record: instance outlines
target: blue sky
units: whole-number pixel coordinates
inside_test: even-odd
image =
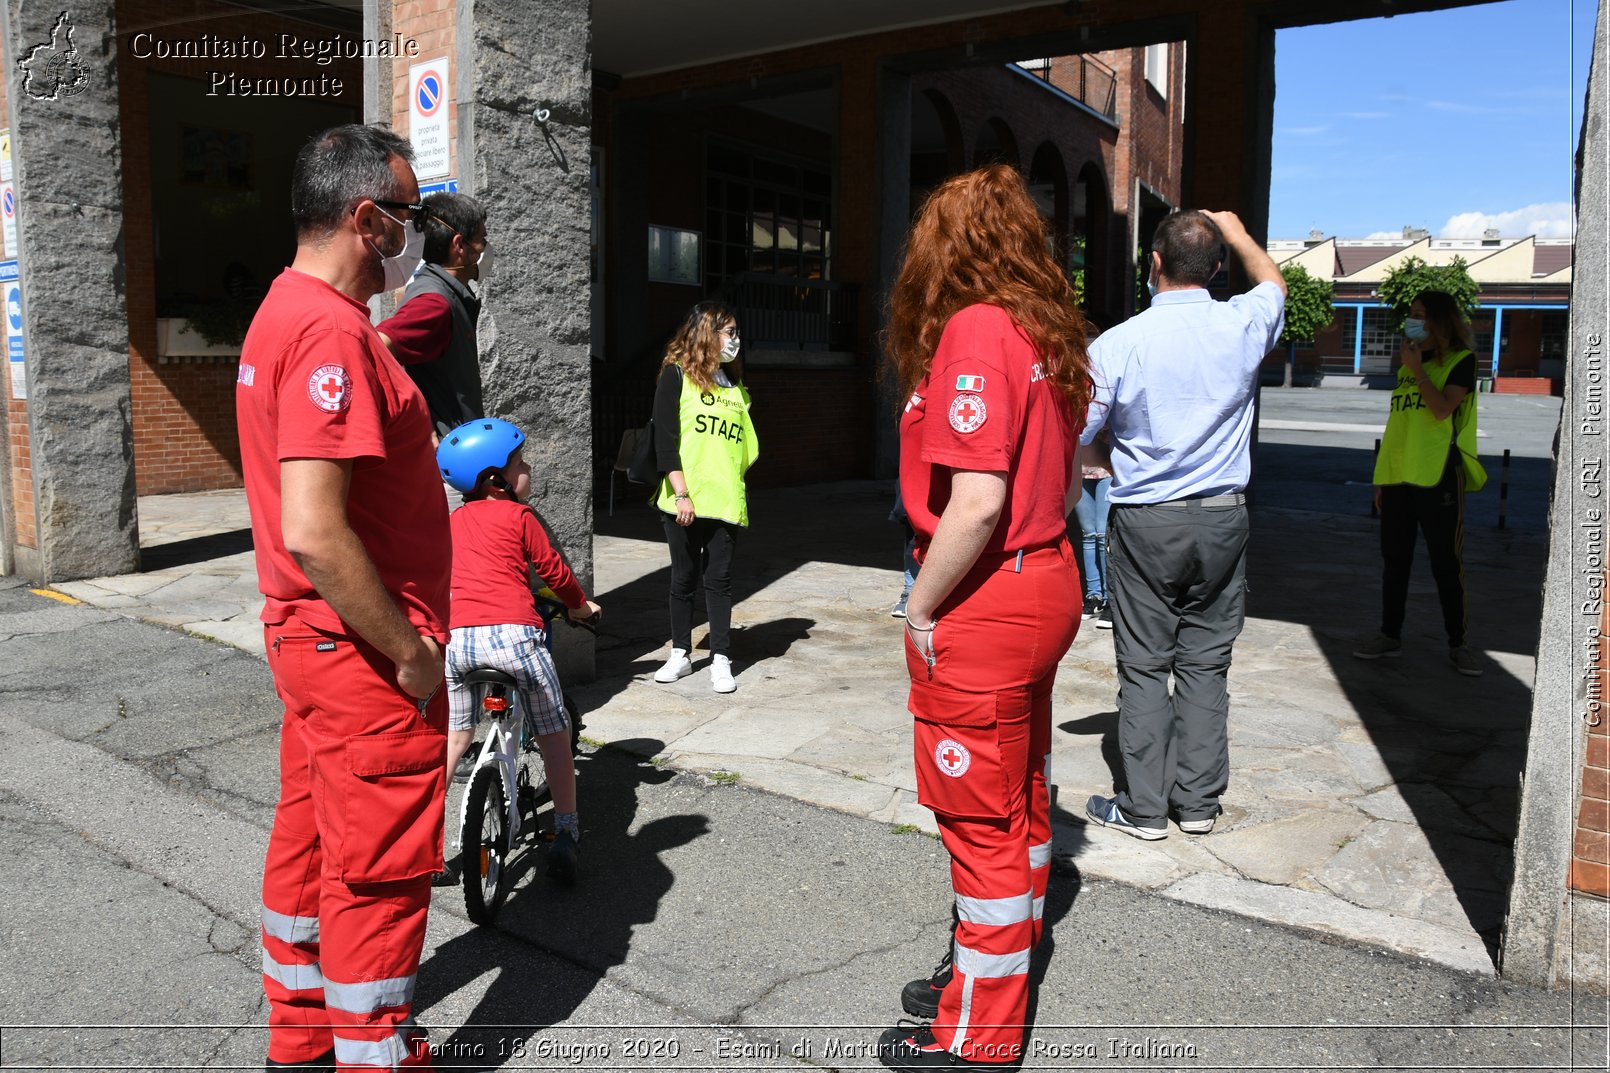
[[[1508,0],[1465,8],[1278,31],[1276,43],[1276,90],[1269,238],[1303,238],[1313,228],[1343,238],[1397,236],[1405,225],[1428,228],[1436,237],[1479,237],[1485,227],[1498,226],[1505,236],[1567,237],[1570,233],[1573,159],[1581,117],[1597,0]]]

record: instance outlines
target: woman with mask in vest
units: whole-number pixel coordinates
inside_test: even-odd
[[[655,452],[662,477],[653,502],[661,513],[671,557],[670,606],[672,652],[653,678],[657,683],[671,683],[691,673],[694,592],[699,576],[703,578],[709,627],[711,685],[717,693],[732,693],[736,686],[730,659],[731,569],[738,533],[748,525],[745,473],[758,456],[758,444],[750,416],[750,397],[731,366],[741,350],[736,318],[726,306],[708,300],[693,307],[672,339],[665,354],[653,404]]]
[[[1080,626],[1080,576],[1065,520],[1081,490],[1077,440],[1092,390],[1086,328],[1066,273],[1050,252],[1042,221],[1018,171],[996,164],[950,179],[932,192],[912,228],[905,259],[891,296],[886,351],[906,405],[900,421],[900,479],[903,502],[916,535],[921,568],[907,602],[904,652],[909,675],[917,801],[933,811],[949,858],[956,916],[951,949],[933,977],[908,984],[901,998],[908,1011],[932,1021],[888,1029],[879,1040],[879,1060],[895,1069],[1013,1066],[1022,1059],[1032,953],[1040,938],[1052,848],[1048,788],[1052,695],[1057,667]]]
[[[1374,472],[1375,501],[1380,517],[1383,570],[1383,605],[1380,632],[1353,652],[1360,659],[1398,658],[1402,652],[1401,637],[1417,531],[1424,536],[1441,605],[1451,664],[1462,674],[1480,677],[1483,665],[1467,644],[1468,596],[1462,564],[1464,494],[1484,487],[1486,474],[1476,457],[1477,417],[1476,365],[1468,320],[1450,294],[1428,290],[1415,297],[1404,325],[1405,340],[1395,389]]]

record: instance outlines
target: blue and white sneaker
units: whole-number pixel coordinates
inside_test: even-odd
[[[1161,840],[1168,836],[1167,826],[1156,828],[1138,826],[1123,815],[1117,805],[1115,798],[1108,798],[1101,795],[1092,795],[1088,800],[1086,808],[1087,815],[1091,821],[1101,826],[1117,830],[1143,840]]]

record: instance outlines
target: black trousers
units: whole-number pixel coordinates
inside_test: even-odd
[[[1401,637],[1417,533],[1423,532],[1450,648],[1465,644],[1468,624],[1468,597],[1462,564],[1464,506],[1464,470],[1456,460],[1451,460],[1437,486],[1391,485],[1381,488],[1380,536],[1383,559],[1383,599],[1381,633],[1394,638]]]
[[[695,587],[702,575],[709,623],[709,646],[712,654],[728,655],[731,615],[731,566],[740,526],[712,519],[697,518],[687,527],[677,525],[674,515],[661,515],[671,559],[670,610],[673,646],[691,653]]]

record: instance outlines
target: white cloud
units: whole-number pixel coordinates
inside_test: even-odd
[[[1453,215],[1436,234],[1438,238],[1481,238],[1485,229],[1496,228],[1503,237],[1523,237],[1529,235],[1547,238],[1569,238],[1574,236],[1574,230],[1571,206],[1567,201],[1529,205],[1512,211],[1496,213],[1468,212]]]
[[[1365,240],[1385,240],[1400,239],[1403,237],[1401,229],[1396,231],[1379,231],[1370,233],[1364,236]]]

